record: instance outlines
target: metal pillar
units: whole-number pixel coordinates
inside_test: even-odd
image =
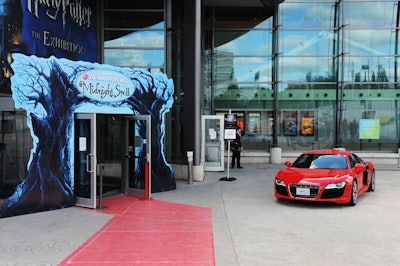
[[[202,71],[201,48],[201,0],[195,0],[191,1],[184,1],[184,23],[185,27],[184,32],[184,83],[184,151],[194,151],[193,165],[196,166],[200,165],[201,155],[201,116],[202,98],[201,75]]]

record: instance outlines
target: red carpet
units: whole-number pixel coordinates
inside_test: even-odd
[[[108,208],[94,211],[115,215],[111,220],[81,246],[65,259],[60,265],[142,265],[151,266],[161,265],[165,266],[174,265],[215,265],[213,239],[211,209],[207,208],[165,202],[157,200],[141,200],[127,195],[104,199],[102,204]]]

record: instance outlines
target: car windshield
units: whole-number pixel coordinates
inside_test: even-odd
[[[292,167],[302,168],[317,169],[315,168],[324,169],[347,169],[347,165],[345,156],[341,155],[335,155],[315,154],[302,154],[292,165]]]

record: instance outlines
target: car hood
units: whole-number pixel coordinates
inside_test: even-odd
[[[277,177],[282,180],[286,181],[295,182],[301,182],[299,181],[307,182],[311,182],[311,183],[324,181],[328,182],[334,180],[336,181],[341,178],[348,176],[348,170],[336,169],[320,169],[290,168],[286,168],[288,169],[283,169],[278,172]]]

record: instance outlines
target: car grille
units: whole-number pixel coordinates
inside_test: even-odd
[[[292,197],[299,198],[316,198],[318,194],[319,190],[319,186],[310,185],[298,184],[293,184],[289,186],[290,192],[292,196]],[[298,195],[296,191],[297,191],[297,188],[305,189],[309,189],[309,195],[304,195],[302,194]]]

